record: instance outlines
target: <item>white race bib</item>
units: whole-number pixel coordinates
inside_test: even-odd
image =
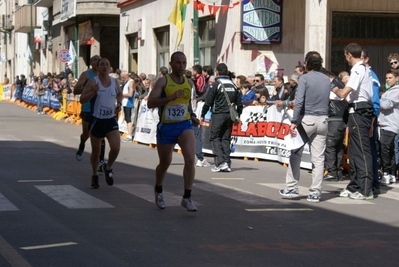
[[[185,117],[187,112],[186,105],[182,104],[175,104],[173,105],[169,105],[166,107],[165,114],[165,119],[168,120],[183,120]]]

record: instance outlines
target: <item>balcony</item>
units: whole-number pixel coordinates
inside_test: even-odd
[[[28,5],[24,5],[15,11],[15,18],[14,16],[15,21],[14,28],[15,32],[28,33],[30,33],[31,29],[31,26],[34,28],[37,27],[36,8],[35,6]],[[32,15],[32,20],[31,19],[31,13]],[[32,21],[32,26],[31,24],[31,20]],[[32,12],[31,10],[32,7]]]

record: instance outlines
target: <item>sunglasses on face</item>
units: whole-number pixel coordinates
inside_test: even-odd
[[[398,64],[398,61],[393,61],[389,63],[392,65],[397,64]]]
[[[260,82],[260,80],[253,80],[256,82]]]

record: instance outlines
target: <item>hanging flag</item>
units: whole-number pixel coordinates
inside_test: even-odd
[[[27,48],[25,55],[26,60],[30,63],[33,59],[32,56],[31,50],[29,45],[28,43]]]
[[[187,4],[189,4],[190,0],[176,0],[175,6],[170,15],[168,19],[168,20],[176,26],[178,30],[178,34],[177,43],[176,47],[179,46],[182,39],[184,27],[185,16]]]
[[[76,52],[74,47],[73,42],[74,41],[70,40],[69,49],[68,59],[68,63],[69,67],[70,65],[71,67],[74,62],[76,57]]]

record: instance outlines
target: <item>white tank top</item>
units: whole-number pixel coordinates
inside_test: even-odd
[[[116,116],[115,111],[115,102],[118,92],[115,85],[115,79],[110,76],[111,82],[110,87],[104,87],[98,77],[94,77],[95,81],[100,86],[99,90],[96,95],[92,98],[93,104],[92,103],[93,116],[100,119],[107,119],[112,118]]]

